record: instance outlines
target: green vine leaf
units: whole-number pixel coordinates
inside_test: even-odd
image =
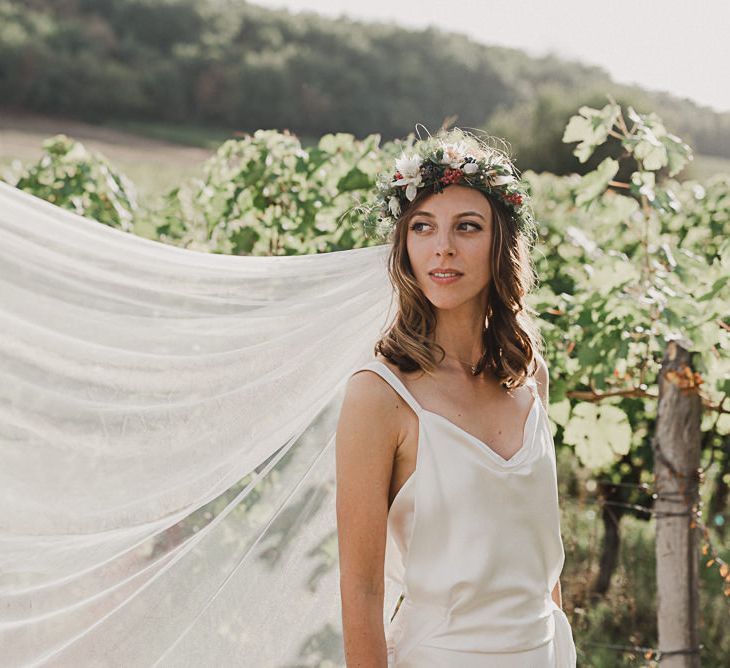
[[[593,469],[602,469],[612,464],[618,456],[628,453],[631,446],[631,427],[625,412],[613,405],[607,404],[599,406],[593,403],[583,402],[575,406],[564,433],[564,441],[575,446],[576,454],[584,465]]]
[[[602,144],[607,140],[609,132],[620,114],[620,106],[610,103],[599,110],[583,105],[579,110],[579,114],[571,117],[562,137],[563,143],[580,142],[573,152],[581,163],[585,163],[593,153],[596,147]]]
[[[576,205],[583,206],[598,198],[606,189],[609,183],[615,176],[618,171],[619,165],[618,161],[611,158],[605,158],[595,170],[583,176],[577,190]]]

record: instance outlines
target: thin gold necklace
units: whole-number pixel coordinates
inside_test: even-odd
[[[444,352],[445,357],[448,357],[456,360],[462,364],[469,366],[473,375],[476,375],[478,366],[479,360],[473,364],[470,362],[466,362],[454,356]],[[484,353],[483,352],[479,359],[481,359]]]

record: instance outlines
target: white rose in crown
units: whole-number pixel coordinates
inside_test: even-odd
[[[455,144],[443,144],[443,156],[441,160],[441,164],[448,164],[450,167],[455,169],[460,167],[466,157],[467,149],[466,145],[462,142]]]
[[[469,162],[465,163],[462,169],[463,172],[468,175],[472,175],[478,172],[479,168],[478,164],[475,162]]]
[[[396,171],[406,178],[413,178],[420,174],[420,168],[422,164],[422,158],[416,154],[408,156],[403,153],[395,162]]]
[[[417,189],[422,183],[422,178],[420,170],[422,159],[420,156],[416,155],[407,156],[403,153],[401,157],[396,159],[395,163],[396,171],[400,174],[400,178],[394,181],[392,185],[397,186],[401,186],[406,185],[406,196],[409,201],[413,201],[417,193]]]

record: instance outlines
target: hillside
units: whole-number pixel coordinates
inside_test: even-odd
[[[324,18],[313,13],[297,14],[227,0],[7,0],[0,2],[0,97],[6,110],[35,112],[106,124],[157,123],[248,131],[258,128],[288,129],[302,136],[317,136],[338,130],[362,136],[378,131],[386,140],[405,135],[419,122],[433,130],[447,118],[464,127],[482,128],[512,138],[521,167],[565,172],[580,168],[572,153],[555,139],[579,104],[603,104],[609,91],[621,102],[661,114],[670,129],[690,142],[697,152],[730,159],[730,114],[719,114],[686,100],[614,84],[604,70],[550,57],[534,59],[517,50],[485,46],[464,36],[432,29],[413,31],[386,24]]]

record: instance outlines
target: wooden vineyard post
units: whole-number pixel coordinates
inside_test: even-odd
[[[699,507],[699,480],[702,407],[690,353],[676,341],[670,341],[666,348],[659,379],[659,398],[656,431],[653,443],[655,467],[656,568],[657,586],[658,648],[662,668],[696,668],[700,666],[699,611],[699,578],[698,573],[699,549],[699,529],[694,519]]]

